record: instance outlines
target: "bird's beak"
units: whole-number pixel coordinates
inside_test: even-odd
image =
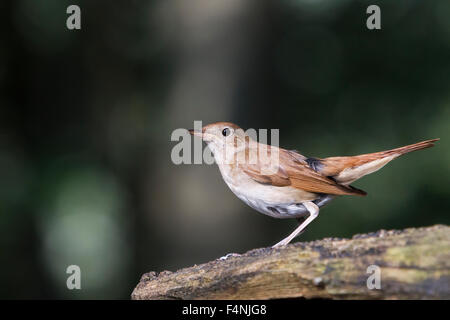
[[[188,130],[191,135],[200,137],[201,139],[203,135],[201,131],[195,131],[194,129],[190,129]]]

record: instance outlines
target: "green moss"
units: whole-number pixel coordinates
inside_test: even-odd
[[[450,250],[450,243],[434,243],[436,244],[424,245],[414,245],[406,247],[392,247],[387,250],[384,256],[385,261],[390,265],[409,267],[416,267],[421,268],[432,267],[441,268],[448,267],[446,260],[441,257],[443,253],[449,254]]]

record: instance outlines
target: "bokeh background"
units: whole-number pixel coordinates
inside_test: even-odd
[[[175,165],[171,162],[172,130],[192,127],[194,122],[234,121],[244,128],[280,128],[280,145],[316,157],[366,153],[397,147],[430,138],[442,138],[436,147],[400,158],[378,172],[353,184],[369,193],[367,197],[342,197],[329,204],[301,237],[303,241],[328,237],[350,237],[356,233],[449,223],[450,196],[450,2],[446,0],[427,1],[285,0],[197,0],[131,1],[6,0],[0,1],[0,298],[128,299],[143,272],[172,270],[212,260],[230,252],[241,252],[274,244],[296,228],[296,220],[277,220],[257,213],[236,198],[224,184],[215,165]],[[366,9],[371,3],[381,6],[382,30],[370,32],[366,27]],[[82,30],[70,32],[66,27],[68,4],[79,4],[82,14]],[[81,266],[81,290],[66,289],[66,267],[73,264]]]

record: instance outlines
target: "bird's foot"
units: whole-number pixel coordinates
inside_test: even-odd
[[[276,248],[285,246],[292,240],[290,239],[284,239],[282,240],[276,244],[272,246],[272,248]]]
[[[230,254],[226,254],[226,255],[219,258],[218,260],[226,260],[231,257],[236,257],[241,256],[241,254],[235,253],[228,253]]]

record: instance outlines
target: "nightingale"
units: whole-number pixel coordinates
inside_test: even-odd
[[[235,195],[252,208],[259,212],[275,218],[296,218],[300,225],[288,236],[273,246],[273,248],[287,245],[297,236],[301,234],[310,223],[318,217],[320,208],[338,196],[365,196],[366,192],[349,185],[364,176],[378,170],[394,159],[406,153],[430,147],[439,139],[428,140],[390,150],[353,156],[344,156],[324,158],[307,157],[294,150],[287,150],[276,146],[259,143],[253,139],[237,125],[229,122],[218,122],[204,126],[201,131],[189,130],[190,134],[201,138],[211,149],[224,181]]]

